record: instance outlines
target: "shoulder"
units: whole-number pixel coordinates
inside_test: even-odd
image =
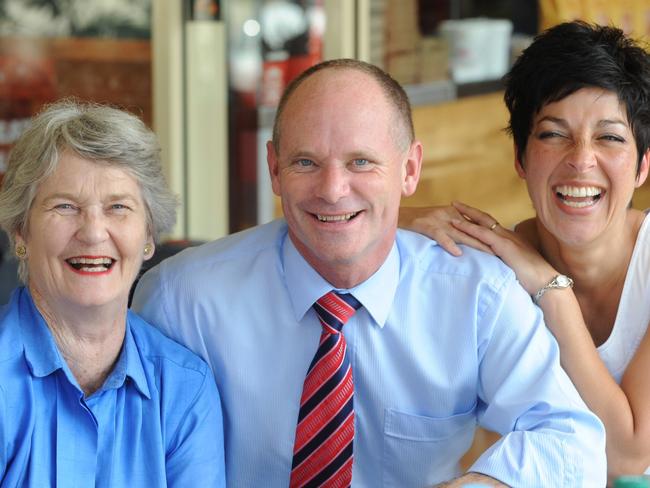
[[[270,223],[252,228],[196,247],[187,249],[163,261],[156,267],[160,273],[174,273],[175,276],[182,275],[196,276],[196,274],[204,274],[215,266],[220,266],[225,263],[247,261],[253,261],[261,254],[268,252],[276,252],[280,247],[283,238],[286,233],[286,224],[284,220],[280,219]]]
[[[645,211],[634,211],[638,212],[639,226],[639,230],[637,234],[637,242],[645,243],[650,242],[650,209],[646,209]]]
[[[147,370],[156,376],[165,375],[183,378],[194,376],[198,380],[202,382],[204,377],[211,374],[207,364],[198,356],[185,347],[172,340],[151,325],[133,311],[129,311],[129,325],[138,350]]]
[[[650,265],[650,214],[637,210],[629,209],[630,220],[630,225],[634,226],[634,230],[636,234],[631,260],[628,266],[631,270],[626,278],[626,282],[630,280],[631,275],[637,280],[644,282],[650,281],[647,270]]]
[[[485,284],[496,289],[500,289],[510,283],[515,281],[515,273],[498,258],[485,252],[479,251],[467,246],[461,245],[463,255],[456,257],[448,253],[434,241],[417,233],[398,229],[397,241],[402,267],[407,266],[415,268],[420,272],[429,275],[446,275]]]
[[[129,325],[143,370],[151,405],[155,405],[161,421],[165,423],[167,453],[174,452],[185,442],[205,450],[205,442],[218,442],[222,435],[222,424],[221,401],[213,373],[205,362],[189,350],[165,336],[136,314],[129,311]],[[210,452],[211,447],[206,451],[194,455],[203,456]],[[135,369],[133,374],[139,374]]]
[[[17,289],[9,303],[0,307],[0,369],[3,363],[22,355],[23,347],[19,323],[19,310],[18,295],[19,291]]]

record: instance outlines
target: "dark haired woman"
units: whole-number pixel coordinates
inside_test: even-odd
[[[650,218],[629,206],[635,189],[644,182],[648,174],[650,147],[650,56],[617,28],[594,26],[577,21],[556,26],[538,36],[506,76],[505,101],[510,113],[510,129],[515,142],[515,170],[525,181],[537,216],[517,225],[514,232],[499,226],[493,217],[465,205],[407,212],[408,226],[437,238],[451,253],[458,254],[461,250],[449,240],[486,247],[514,269],[518,278],[544,312],[545,321],[560,345],[562,364],[590,408],[602,419],[607,431],[608,474],[610,481],[619,475],[645,472],[650,464],[650,336],[646,331],[650,320]]]

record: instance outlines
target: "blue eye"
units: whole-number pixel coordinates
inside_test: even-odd
[[[113,213],[117,215],[123,215],[130,211],[132,209],[129,206],[121,203],[114,203],[109,205],[108,210]]]
[[[313,161],[312,161],[308,159],[300,159],[296,162],[302,167],[309,167],[313,165]]]
[[[53,210],[60,214],[65,215],[74,214],[77,210],[77,209],[73,204],[67,203],[61,203],[53,206],[52,209]]]
[[[369,164],[369,160],[361,158],[357,158],[359,159],[354,159],[353,161],[356,167],[357,166],[365,166]]]

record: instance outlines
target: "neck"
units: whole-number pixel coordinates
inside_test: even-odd
[[[36,288],[30,285],[30,289],[35,305],[43,317],[54,338],[58,348],[85,395],[88,396],[100,388],[112,370],[121,350],[124,339],[126,323],[126,304],[117,311],[112,307],[90,307],[56,306],[48,301]]]
[[[343,269],[333,269],[329,268],[321,271],[317,266],[312,265],[317,272],[326,280],[336,288],[341,289],[349,289],[354,287],[361,283],[370,277],[375,272],[354,272],[354,270],[348,270],[343,267]]]
[[[548,232],[536,218],[535,227],[538,249],[551,265],[560,272],[568,275],[574,279],[576,293],[589,293],[589,290],[606,290],[608,286],[618,283],[622,284],[625,278],[640,226],[643,220],[643,214],[634,210],[628,210],[626,217],[617,229],[611,229],[596,240],[582,245],[573,245],[561,242]]]
[[[383,264],[386,260],[394,243],[391,241],[390,246],[380,252],[376,252],[363,257],[349,261],[343,261],[339,263],[325,262],[317,259],[310,255],[303,255],[306,261],[326,280],[336,288],[341,289],[349,289],[354,287],[365,281],[373,275]]]

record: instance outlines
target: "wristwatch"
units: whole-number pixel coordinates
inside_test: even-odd
[[[555,289],[563,289],[572,287],[574,283],[572,279],[565,275],[560,274],[555,276],[552,280],[541,288],[533,297],[533,301],[536,305],[541,298],[548,290]]]

